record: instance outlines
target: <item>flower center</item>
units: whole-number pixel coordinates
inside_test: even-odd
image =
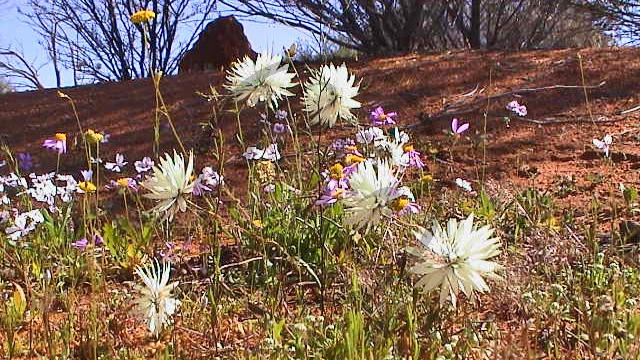
[[[55,139],[58,141],[66,141],[66,134],[64,133],[56,133],[55,135]]]
[[[347,154],[345,157],[345,163],[349,164],[350,165],[355,163],[359,163],[364,161],[364,158],[353,154]]]
[[[91,192],[96,191],[96,187],[92,182],[88,181],[85,181],[78,183],[78,187],[82,190],[86,192]]]
[[[410,200],[407,198],[402,197],[397,199],[392,203],[391,208],[396,211],[399,211],[403,209],[408,205],[410,204]]]
[[[122,187],[127,187],[129,184],[129,178],[121,178],[116,180],[117,184]]]
[[[339,163],[337,163],[330,167],[330,177],[333,179],[337,180],[342,179],[343,175],[343,165]]]

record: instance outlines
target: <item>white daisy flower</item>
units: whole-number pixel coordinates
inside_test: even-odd
[[[456,219],[450,219],[447,224],[447,228],[443,229],[435,220],[431,230],[424,229],[414,233],[417,239],[428,251],[411,247],[407,248],[408,252],[421,258],[419,262],[408,271],[423,277],[415,284],[429,291],[441,285],[440,298],[441,305],[450,299],[455,308],[457,296],[461,290],[470,299],[476,291],[484,293],[490,290],[483,277],[500,278],[495,272],[501,268],[498,264],[487,260],[500,254],[500,239],[492,236],[494,230],[486,226],[476,229],[473,223],[474,217],[472,213],[468,218],[458,223]]]
[[[356,118],[349,110],[360,107],[360,103],[352,98],[358,94],[359,85],[354,86],[355,78],[354,74],[350,76],[346,66],[343,63],[339,68],[331,64],[324,66],[313,74],[309,81],[305,86],[305,97],[304,101],[305,109],[310,115],[310,123],[315,124],[319,123],[330,127],[334,126],[338,118],[351,123],[356,123]]]
[[[153,173],[151,177],[139,184],[152,193],[143,195],[148,198],[161,201],[151,211],[157,214],[164,213],[163,220],[166,219],[172,221],[175,214],[179,209],[182,212],[186,211],[187,203],[186,199],[187,195],[192,193],[194,184],[192,179],[193,163],[193,156],[190,152],[188,163],[185,167],[184,157],[177,154],[174,149],[173,159],[169,154],[165,154],[165,158],[161,158],[159,167],[153,165]]]
[[[245,101],[249,107],[253,107],[259,102],[268,102],[268,106],[272,108],[277,108],[279,99],[280,100],[285,96],[295,95],[286,89],[297,85],[291,82],[295,74],[289,73],[287,64],[280,66],[281,62],[281,55],[273,55],[266,52],[258,55],[255,62],[247,56],[241,61],[235,64],[227,74],[227,78],[228,84],[224,86],[232,92],[235,100],[239,102]]]
[[[393,211],[389,207],[392,201],[403,195],[397,188],[399,183],[392,170],[386,161],[379,161],[375,164],[369,160],[358,164],[357,170],[350,177],[349,182],[351,189],[350,195],[342,201],[345,207],[346,216],[343,223],[348,226],[354,226],[357,230],[365,226],[367,231],[372,226],[377,225],[383,215],[391,215]]]
[[[157,261],[146,268],[137,267],[134,272],[141,277],[146,287],[137,286],[142,296],[137,302],[138,308],[147,319],[150,332],[155,336],[158,337],[163,327],[172,324],[171,318],[180,304],[180,300],[173,299],[171,293],[177,286],[179,282],[174,282],[167,284],[169,280],[171,267],[169,263],[165,263],[161,266]]]

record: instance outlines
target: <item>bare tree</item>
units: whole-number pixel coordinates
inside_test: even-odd
[[[455,0],[447,2],[451,14],[455,14],[455,25],[464,43],[473,48],[526,49],[592,45],[608,41],[602,29],[597,23],[591,14],[576,6],[569,1],[548,0]]]
[[[39,78],[39,71],[44,65],[36,66],[33,61],[28,61],[24,54],[20,51],[14,50],[11,48],[0,48],[0,76],[9,81],[15,85],[29,89],[45,89]]]
[[[303,29],[318,37],[324,38],[341,46],[371,54],[403,52],[417,50],[424,47],[423,41],[431,42],[427,47],[435,47],[445,40],[440,27],[440,20],[447,12],[441,1],[413,0],[387,0],[381,1],[359,0],[264,0],[260,1],[244,0],[220,0],[235,12],[251,16],[260,16],[279,23]]]
[[[127,0],[29,0],[29,8],[21,12],[32,26],[41,36],[43,45],[52,61],[59,82],[59,72],[60,66],[74,70],[74,82],[86,77],[97,81],[126,80],[149,76],[152,71],[175,72],[182,55],[195,40],[199,32],[210,18],[215,8],[215,0],[145,0],[141,1]],[[130,20],[131,15],[141,9],[153,10],[157,16],[147,24],[133,24]]]
[[[572,0],[573,4],[589,11],[596,17],[602,27],[612,32],[612,34],[621,44],[628,45],[636,45],[640,44],[640,1],[636,0]]]
[[[437,50],[457,48],[509,48],[514,49],[563,46],[561,42],[551,41],[565,39],[578,32],[598,35],[601,31],[584,11],[572,6],[568,0],[344,0],[219,0],[235,11],[251,16],[259,16],[278,22],[306,30],[317,36],[323,36],[336,44],[370,54],[399,53],[420,50]]]

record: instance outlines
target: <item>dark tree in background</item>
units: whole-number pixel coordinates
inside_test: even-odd
[[[594,20],[593,14],[585,8],[575,6],[569,0],[219,0],[235,11],[250,16],[258,16],[306,30],[320,38],[324,38],[341,46],[369,54],[384,54],[466,48],[521,49],[605,45],[611,40],[603,33],[600,23]]]
[[[195,40],[215,9],[215,0],[148,0],[142,1],[122,0],[29,0],[29,8],[20,10],[43,39],[41,43],[45,48],[55,69],[60,87],[60,68],[66,68],[74,70],[74,82],[115,80],[120,81],[149,76],[154,70],[172,74],[177,68],[180,57]],[[149,22],[145,32],[142,25],[130,23],[130,15],[141,9],[153,10],[157,17]]]
[[[640,44],[640,1],[636,0],[573,0],[574,5],[578,6],[592,13],[599,20],[600,26],[612,32],[613,36],[617,38],[619,43],[623,45],[636,45]]]
[[[220,0],[235,12],[251,16],[257,16],[306,30],[320,39],[369,54],[383,54],[441,47],[446,40],[443,36],[440,19],[446,16],[447,7],[442,5],[444,1],[418,0],[391,0],[381,1],[359,0],[263,0],[259,1],[249,0]]]
[[[448,4],[450,16],[454,17],[454,47],[486,48],[491,49],[524,49],[596,46],[608,45],[611,39],[604,33],[601,22],[588,10],[577,6],[566,0],[453,0],[444,2]]]

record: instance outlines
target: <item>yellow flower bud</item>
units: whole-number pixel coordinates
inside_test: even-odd
[[[96,191],[97,189],[96,185],[89,181],[83,181],[78,183],[78,187],[82,190],[88,193]]]

